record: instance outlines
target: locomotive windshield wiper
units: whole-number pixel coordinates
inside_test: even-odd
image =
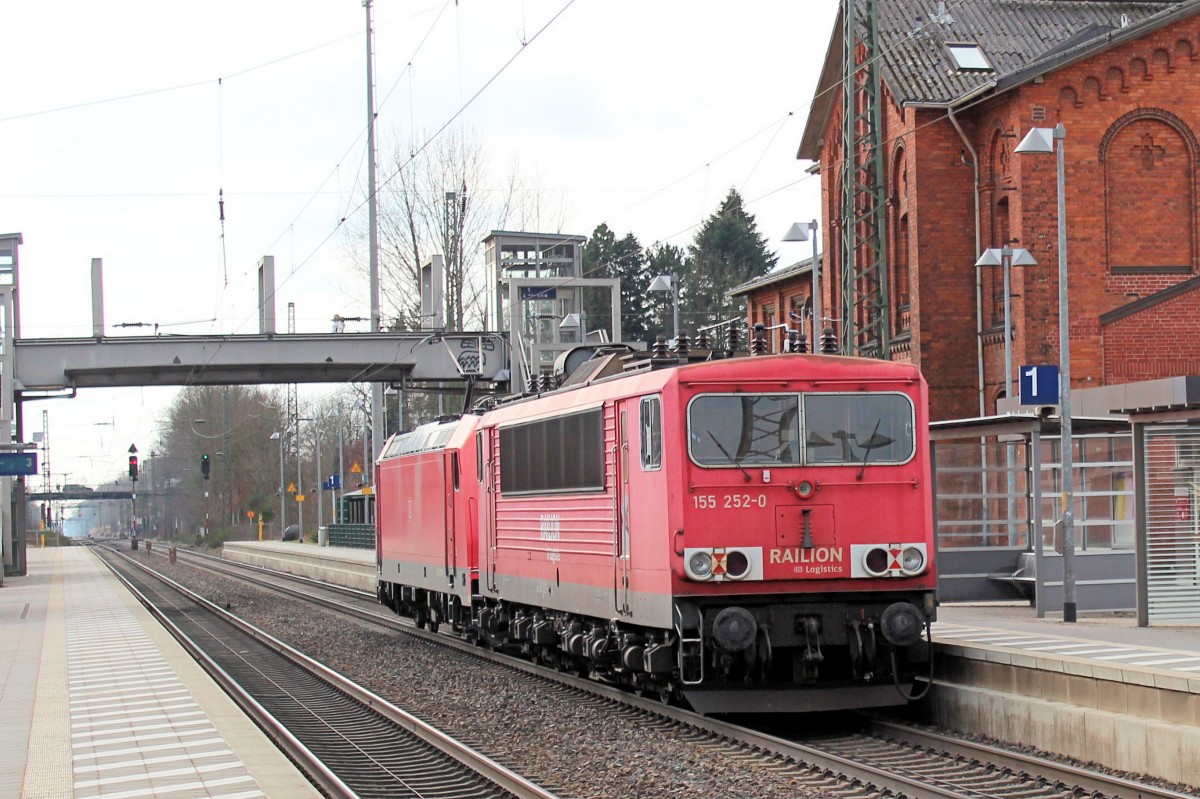
[[[716,445],[725,456],[729,462],[738,468],[743,474],[746,482],[750,482],[752,478],[748,471],[732,456],[709,429],[707,433]]]
[[[888,438],[887,436],[877,437],[878,430],[882,421],[882,417],[879,417],[873,431],[866,444],[862,463],[858,474],[855,480],[862,480],[868,461],[870,453],[875,446],[891,443],[892,439]]]

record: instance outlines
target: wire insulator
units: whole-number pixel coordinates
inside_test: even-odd
[[[788,350],[792,353],[807,353],[807,341],[804,335],[803,331],[788,330]]]
[[[685,332],[681,332],[677,337],[675,351],[677,357],[686,360],[689,355],[689,337]]]
[[[765,334],[765,327],[761,322],[754,325],[754,333],[751,351],[751,355],[757,356],[767,354],[767,344]]]
[[[652,348],[651,355],[652,359],[663,359],[669,357],[669,351],[666,339],[663,335],[658,335]]]
[[[825,327],[822,333],[820,345],[822,354],[839,354],[839,350],[837,340],[832,327]]]
[[[727,352],[730,356],[739,349],[739,327],[737,321],[731,320],[728,325],[727,330]]]

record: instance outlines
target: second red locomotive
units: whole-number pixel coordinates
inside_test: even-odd
[[[497,404],[481,413],[426,425],[390,439],[377,465],[379,588],[380,601],[434,629],[445,623],[463,635],[666,699],[680,699],[703,713],[808,711],[880,706],[906,702],[930,658],[927,631],[935,612],[932,499],[924,380],[912,365],[829,355],[797,354],[698,361],[607,355],[587,362],[561,388]]]

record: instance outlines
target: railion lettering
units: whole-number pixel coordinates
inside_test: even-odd
[[[772,548],[769,552],[769,564],[841,564],[844,560],[844,549],[840,547],[814,547],[808,548],[793,547],[789,548]]]

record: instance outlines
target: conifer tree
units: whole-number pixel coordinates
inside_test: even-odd
[[[777,259],[767,248],[766,241],[757,229],[754,217],[744,210],[742,198],[736,189],[732,188],[715,213],[704,222],[689,250],[688,273],[681,285],[681,315],[689,321],[685,327],[696,327],[744,316],[744,301],[734,301],[727,297],[727,292],[737,285],[766,274],[775,266]]]
[[[646,270],[646,255],[637,238],[631,232],[619,240],[606,223],[601,223],[593,232],[582,251],[583,276],[590,278],[619,278],[621,283],[622,338],[626,341],[646,341],[648,334],[648,317],[647,290],[652,277]],[[604,292],[588,292],[585,307],[590,325],[597,325],[600,319],[608,320],[609,314],[608,294]]]

